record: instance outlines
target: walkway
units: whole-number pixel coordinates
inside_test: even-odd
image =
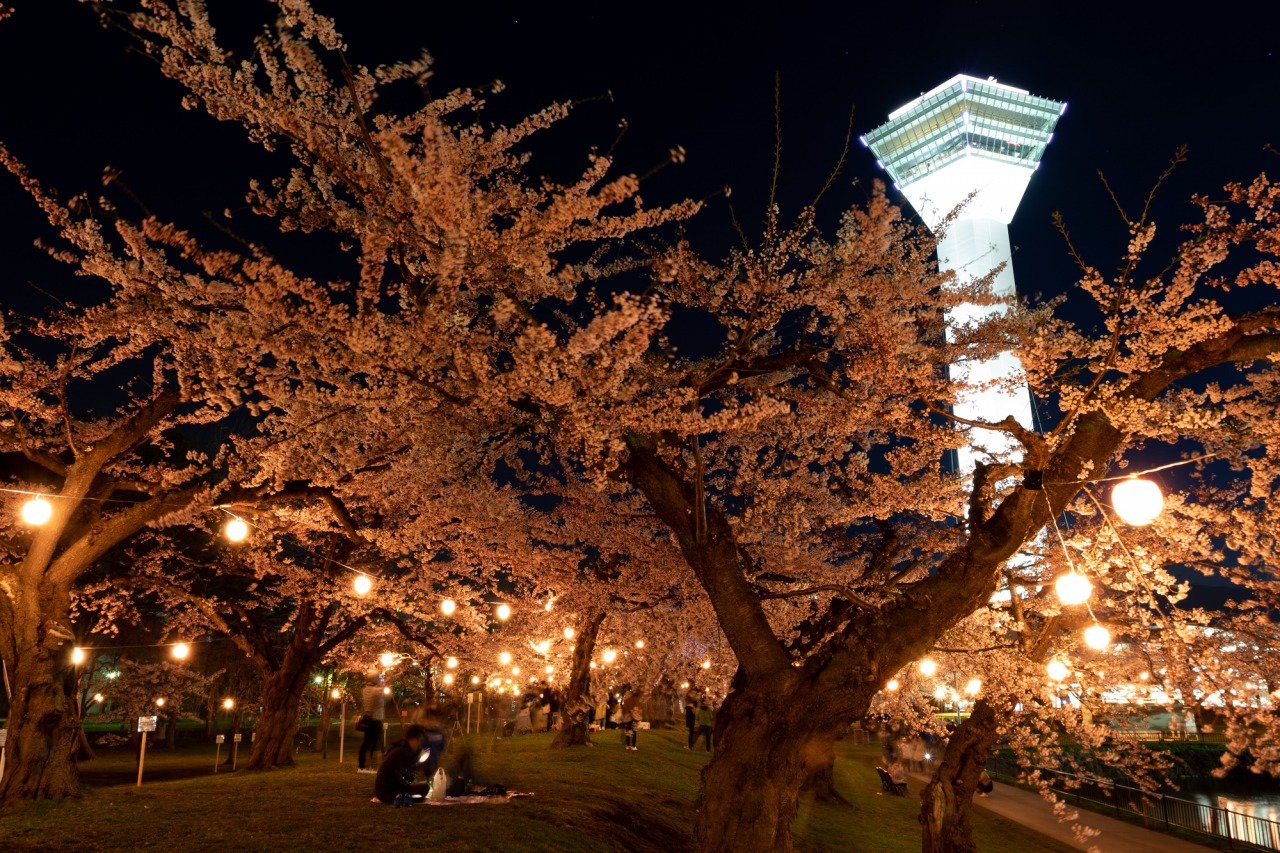
[[[1100,830],[1100,834],[1093,836],[1084,845],[1077,841],[1072,831],[1072,822],[1059,822],[1050,805],[1037,794],[1005,784],[996,783],[995,791],[987,798],[975,797],[973,801],[975,805],[1081,850],[1088,850],[1091,843],[1105,853],[1205,853],[1209,848],[1174,836],[1135,825],[1082,808],[1076,809],[1079,813],[1079,823]]]

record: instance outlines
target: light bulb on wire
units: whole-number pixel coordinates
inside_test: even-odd
[[[612,664],[617,658],[617,650],[609,649],[603,652],[602,658],[605,664]]]
[[[932,677],[937,674],[938,668],[937,663],[930,659],[927,658],[919,662],[919,671],[926,677]]]
[[[1106,649],[1110,642],[1111,637],[1109,632],[1106,628],[1099,624],[1095,623],[1086,629],[1084,633],[1084,638],[1087,645],[1096,650],[1101,650]]]
[[[175,644],[172,650],[173,657],[179,660],[184,660],[189,656],[190,650],[187,644],[179,642],[180,643]]]
[[[500,652],[499,659],[500,664],[505,665],[510,664],[512,659],[512,655],[508,652]]]
[[[1081,604],[1088,600],[1092,593],[1092,585],[1086,576],[1074,571],[1059,576],[1055,584],[1055,590],[1062,604],[1070,606]]]
[[[459,663],[456,657],[449,657],[446,662],[446,666],[451,669],[458,667]]]
[[[1157,484],[1152,481],[1136,477],[1121,480],[1113,489],[1111,495],[1112,506],[1121,519],[1132,526],[1143,526],[1151,524],[1162,512],[1164,503],[1163,495]]]
[[[27,501],[21,506],[20,514],[23,522],[29,525],[40,526],[48,522],[52,514],[52,504],[42,497],[36,496]]]
[[[71,659],[73,664],[78,665],[84,662],[86,656],[84,650],[76,646],[72,651]]]
[[[441,602],[440,609],[443,615],[450,616],[456,611],[456,602],[451,599],[445,599]]]
[[[379,660],[381,664],[384,668],[389,668],[395,663],[396,659],[395,654],[388,652],[381,654]]]
[[[899,680],[895,678],[889,680],[886,685],[886,689],[889,691],[897,691],[900,686]]]
[[[566,627],[563,632],[563,635],[566,640],[572,640],[576,633],[574,628],[570,627]]]
[[[369,593],[372,587],[372,580],[368,575],[360,574],[353,580],[353,587],[356,594],[361,595],[365,595]]]
[[[1069,674],[1069,670],[1066,664],[1060,659],[1053,659],[1047,666],[1047,674],[1052,680],[1060,682],[1066,678]]]
[[[504,621],[508,620],[511,615],[511,609],[509,605],[504,603],[497,606],[496,611],[496,615],[499,620]]]
[[[224,533],[227,539],[232,542],[240,542],[246,539],[249,532],[249,528],[246,522],[239,518],[233,518],[228,521],[224,527]]]

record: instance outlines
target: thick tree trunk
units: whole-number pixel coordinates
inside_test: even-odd
[[[931,779],[922,793],[922,806],[919,820],[923,827],[922,850],[926,853],[973,853],[977,850],[972,837],[971,814],[973,794],[984,765],[997,738],[998,721],[994,709],[983,700],[975,704],[973,714],[954,731]]]
[[[6,770],[0,785],[0,805],[6,806],[32,800],[79,796],[81,792],[75,757],[83,729],[75,710],[75,672],[70,662],[71,645],[66,609],[50,605],[54,602],[68,602],[67,596],[46,589],[47,600],[44,608],[37,608],[31,600],[20,595],[5,615],[13,617],[0,638],[13,692],[7,721]]]
[[[801,673],[793,670],[759,678],[735,689],[718,712],[714,732],[715,755],[703,771],[695,832],[698,849],[750,853],[786,853],[792,849],[791,825],[797,811],[799,791],[805,780],[829,764],[835,739],[859,713],[844,710],[825,700],[812,681]]]
[[[826,744],[825,753],[821,753],[822,746],[819,742],[813,744],[811,750],[812,759],[821,762],[810,773],[802,785],[801,791],[821,801],[851,805],[836,789],[834,779],[834,765],[835,761],[834,740]]]
[[[299,728],[299,709],[307,678],[314,662],[310,655],[297,652],[291,647],[285,654],[281,667],[266,680],[263,689],[263,711],[256,726],[251,755],[244,766],[250,770],[293,765],[294,740]]]
[[[588,741],[588,729],[591,704],[590,693],[590,664],[599,631],[606,616],[605,612],[596,612],[579,629],[573,655],[570,676],[561,702],[562,726],[552,743],[552,748],[585,745]]]
[[[322,703],[322,711],[316,732],[316,736],[313,740],[311,750],[313,752],[320,752],[324,751],[331,726],[333,710],[335,703],[326,693]]]

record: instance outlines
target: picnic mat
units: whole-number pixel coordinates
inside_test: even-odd
[[[505,803],[512,799],[534,796],[531,792],[508,791],[505,795],[474,795],[447,797],[444,801],[436,801],[424,799],[415,799],[414,806],[424,805],[439,806],[447,806],[492,803]],[[378,798],[374,797],[370,802],[375,804],[384,805]]]

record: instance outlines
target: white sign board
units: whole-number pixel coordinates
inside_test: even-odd
[[[242,742],[242,734],[236,733],[233,737],[234,743],[238,743]]]
[[[7,739],[7,728],[0,728],[0,747],[4,747],[6,743]]]
[[[138,732],[155,732],[157,728],[157,716],[143,716],[138,718]]]
[[[225,735],[220,734],[216,736],[216,744],[222,745],[221,744],[225,743]]]

